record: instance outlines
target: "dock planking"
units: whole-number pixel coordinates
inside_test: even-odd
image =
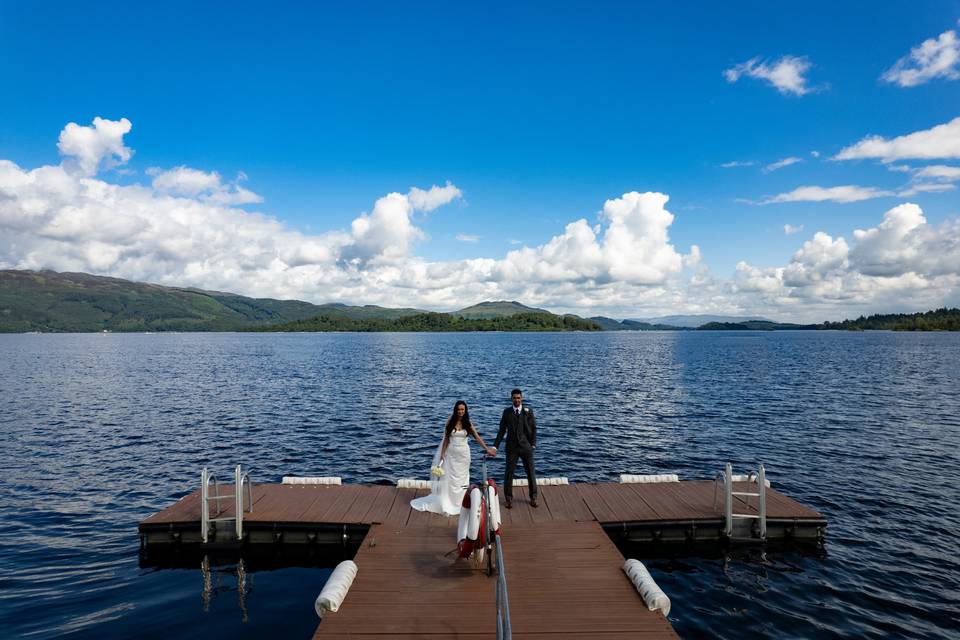
[[[624,637],[677,638],[675,633],[662,613],[649,611],[621,568],[624,558],[597,522],[556,521],[548,527],[519,525],[504,531],[504,563],[507,571],[514,636],[520,638],[544,636],[554,637]]]
[[[581,483],[539,486],[539,508],[529,505],[529,487],[514,487],[513,509],[501,507],[505,572],[508,583],[514,637],[521,640],[577,638],[677,638],[665,616],[648,610],[621,568],[624,558],[610,536],[631,540],[703,540],[718,540],[722,517],[722,490],[712,481],[684,481],[649,484]],[[258,484],[252,486],[253,511],[243,514],[245,544],[281,541],[292,543],[360,543],[354,559],[360,570],[339,612],[327,615],[315,634],[316,640],[407,638],[488,638],[495,635],[494,580],[456,557],[456,519],[413,510],[409,502],[429,491],[383,485],[302,485]],[[200,498],[198,490],[142,521],[139,528],[144,547],[199,542]],[[820,531],[826,523],[822,515],[773,489],[766,490],[768,521],[782,524],[767,530],[775,536],[794,535],[799,523],[807,532]],[[757,499],[735,496],[737,512],[757,513]],[[223,517],[232,515],[234,499],[225,497]],[[233,494],[233,485],[219,487],[223,495]],[[736,491],[750,491],[748,483],[737,483]]]
[[[652,484],[579,483],[539,487],[539,509],[529,506],[529,487],[514,487],[513,509],[500,509],[505,525],[544,525],[548,523],[594,521],[605,525],[623,523],[650,523],[682,521],[715,521],[722,517],[722,491],[717,492],[713,481],[683,481]],[[417,525],[429,522],[429,515],[413,510],[410,505],[411,499],[428,494],[428,490],[379,485],[342,485],[338,486],[257,484],[253,486],[254,511],[244,514],[244,526],[270,525],[286,523],[368,525],[372,524]],[[173,527],[198,528],[200,523],[200,499],[198,490],[140,522],[141,533]],[[772,488],[767,490],[767,508],[768,520],[825,522],[822,515]],[[736,497],[738,511],[753,513],[757,512],[757,499]],[[224,515],[232,515],[233,499],[224,499]],[[221,487],[225,495],[233,493],[233,485]],[[738,483],[737,491],[745,491],[749,487]]]
[[[495,620],[492,611],[493,582],[466,561],[455,561],[456,554],[446,555],[455,549],[455,522],[433,514],[424,514],[436,520],[436,527],[427,523],[409,526],[404,523],[372,524],[354,559],[358,566],[358,573],[343,604],[337,613],[328,614],[318,628],[315,638],[396,637],[460,637],[458,633],[465,630],[490,637],[495,635]]]
[[[354,560],[358,566],[358,575],[338,612],[327,615],[315,633],[314,640],[338,640],[342,638],[487,638],[495,636],[494,580],[455,556],[456,523],[453,519],[425,513],[426,522],[404,526],[373,525]],[[503,545],[505,569],[509,587],[513,636],[519,640],[538,638],[629,637],[665,639],[678,637],[662,613],[649,611],[621,569],[624,559],[597,522],[556,521],[548,528],[535,523],[504,528]]]

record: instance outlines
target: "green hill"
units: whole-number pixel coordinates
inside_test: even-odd
[[[502,318],[520,314],[539,313],[550,313],[543,309],[529,307],[518,302],[514,301],[486,301],[475,305],[456,311],[451,314],[462,318],[473,319],[479,319]]]
[[[313,306],[320,311],[311,315],[327,315],[333,317],[342,317],[356,320],[371,319],[396,319],[408,316],[427,313],[423,310],[411,308],[390,308],[373,305],[353,306],[340,303],[328,303]]]
[[[219,331],[238,330],[314,317],[323,313],[346,318],[395,318],[422,312],[412,309],[388,309],[373,306],[317,305],[301,301],[246,297],[234,294],[189,288],[168,287],[80,273],[61,273],[49,271],[0,270],[0,332],[42,331],[47,332],[147,331]]]

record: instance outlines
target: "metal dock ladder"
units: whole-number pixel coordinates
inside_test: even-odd
[[[764,466],[760,464],[756,472],[751,472],[746,476],[733,476],[731,463],[726,463],[724,472],[718,473],[717,479],[723,478],[724,486],[724,513],[725,519],[724,534],[728,539],[742,541],[757,541],[754,535],[758,534],[761,542],[766,542],[767,529],[766,489],[767,485]],[[758,514],[744,513],[734,513],[733,508],[733,496],[743,497],[749,508],[749,498],[758,497]],[[735,520],[752,520],[756,522],[756,527],[750,526],[750,536],[735,537]],[[747,491],[734,491],[734,481],[756,482],[757,492]]]
[[[221,495],[219,486],[213,474],[204,467],[201,473],[201,531],[203,543],[208,543],[211,523],[234,521],[236,540],[243,540],[243,518],[244,510],[243,506],[244,488],[246,488],[247,504],[246,512],[252,512],[252,483],[248,472],[242,472],[242,465],[238,464],[235,469],[234,480],[235,494]],[[219,517],[224,511],[220,500],[234,498],[234,515]],[[216,510],[212,518],[210,511],[210,501],[216,501]],[[211,484],[214,491],[212,496],[210,490]]]

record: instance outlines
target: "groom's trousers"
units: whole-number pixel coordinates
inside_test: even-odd
[[[518,459],[522,462],[529,484],[529,495],[530,499],[536,498],[538,494],[538,490],[534,465],[534,453],[533,449],[522,449],[518,450],[508,450],[506,453],[506,464],[504,484],[504,494],[506,498],[512,499],[513,491],[513,479],[517,464]]]

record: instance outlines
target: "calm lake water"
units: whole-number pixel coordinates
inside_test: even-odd
[[[510,387],[521,386],[538,415],[538,474],[611,482],[620,473],[679,473],[682,478],[712,478],[727,460],[742,470],[763,462],[775,487],[823,513],[830,522],[823,552],[741,553],[694,558],[643,558],[674,605],[669,619],[682,637],[960,637],[960,334],[686,332],[680,333],[524,334],[184,334],[0,335],[0,637],[310,637],[318,622],[311,606],[330,571],[307,561],[281,567],[251,564],[241,585],[233,565],[213,569],[206,595],[200,565],[179,569],[140,568],[136,522],[196,488],[204,464],[226,475],[238,461],[252,468],[255,482],[278,481],[283,474],[341,475],[346,482],[375,482],[425,474],[442,423],[458,397],[469,401],[473,417],[490,441]]]

